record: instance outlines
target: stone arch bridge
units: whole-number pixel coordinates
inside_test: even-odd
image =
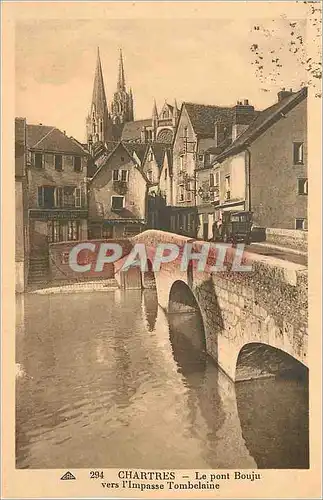
[[[181,271],[178,260],[162,264],[160,270],[154,272],[159,305],[168,313],[198,309],[203,321],[206,350],[226,374],[235,382],[237,362],[242,353],[248,351],[249,346],[269,346],[285,353],[290,360],[296,360],[307,367],[308,339],[307,312],[308,305],[307,268],[300,265],[266,256],[244,252],[243,263],[252,267],[251,271],[240,272],[231,270],[235,249],[228,249],[226,255],[226,271],[198,271],[196,261],[185,271]],[[130,239],[132,243],[144,243],[148,257],[152,259],[158,243],[173,243],[183,248],[186,243],[191,243],[194,251],[199,252],[202,242],[171,233],[155,230],[148,230]],[[140,273],[139,267],[126,271],[120,270],[125,258],[115,263],[115,277],[120,283],[124,272]],[[141,284],[145,287],[145,273],[142,273]],[[151,268],[148,272],[151,278]]]

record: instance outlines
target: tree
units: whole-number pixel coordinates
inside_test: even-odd
[[[265,87],[281,84],[288,84],[288,64],[296,65],[299,76],[299,85],[313,87],[316,97],[321,97],[322,61],[321,63],[322,53],[321,41],[322,33],[322,7],[320,2],[305,1],[306,13],[305,19],[289,19],[283,15],[278,19],[274,19],[266,24],[254,24],[252,31],[254,41],[250,48],[253,58],[252,64],[255,68],[256,75]],[[309,54],[309,44],[312,46]],[[267,88],[261,89],[268,92]]]

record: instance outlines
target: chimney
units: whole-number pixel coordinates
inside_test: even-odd
[[[278,98],[278,102],[279,102],[288,97],[292,95],[293,95],[294,91],[293,93],[292,89],[287,90],[284,88],[282,88],[282,90],[278,92],[277,96]]]
[[[255,115],[254,111],[255,111],[253,106],[249,104],[249,99],[243,99],[243,101],[237,101],[237,105],[233,108],[234,112],[232,126],[232,142],[247,129],[250,124],[253,120]]]
[[[214,137],[216,144],[216,146],[219,146],[224,140],[226,136],[227,129],[224,123],[219,122],[215,122],[214,127]]]

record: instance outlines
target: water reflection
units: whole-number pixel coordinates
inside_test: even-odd
[[[309,430],[308,413],[308,381],[292,379],[261,379],[250,382],[241,382],[236,385],[237,405],[244,439],[251,454],[255,459],[259,468],[309,468],[309,449],[308,434]]]
[[[16,455],[18,468],[115,467],[140,468],[209,468],[304,467],[307,443],[306,396],[301,381],[271,380],[232,384],[205,353],[205,341],[200,315],[190,313],[166,314],[158,307],[156,292],[135,290],[61,295],[27,295],[17,302],[17,329],[16,360],[22,370],[16,381]]]
[[[150,332],[154,330],[156,322],[158,309],[158,302],[157,291],[153,289],[144,289],[142,292],[142,302],[143,318],[147,323],[147,327]]]

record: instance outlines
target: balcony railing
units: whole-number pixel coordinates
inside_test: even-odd
[[[44,220],[61,219],[83,219],[88,217],[88,210],[84,208],[75,208],[71,209],[65,208],[53,208],[49,209],[41,208],[37,208],[33,209],[29,209],[29,215],[30,219]]]

